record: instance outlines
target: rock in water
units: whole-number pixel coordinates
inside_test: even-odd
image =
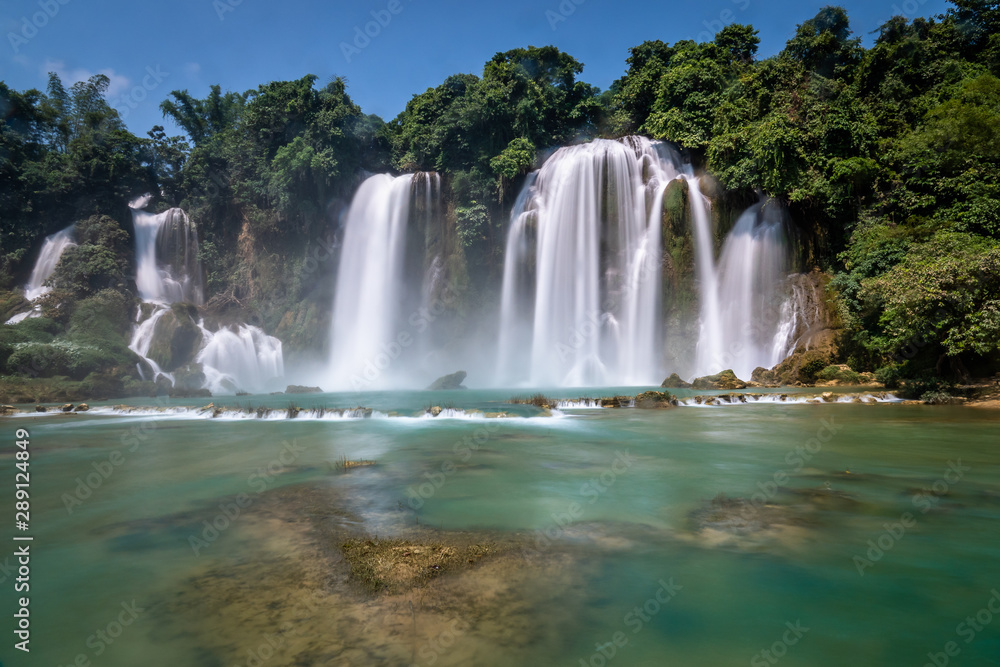
[[[296,394],[319,393],[323,393],[323,390],[319,387],[312,387],[296,385],[288,385],[285,391],[286,394]]]
[[[658,409],[675,407],[678,404],[676,398],[668,392],[647,391],[637,395],[634,402],[635,407],[647,409],[654,408]]]
[[[676,373],[672,373],[671,376],[664,380],[660,388],[690,388],[692,384],[685,381]]]
[[[445,390],[466,389],[462,384],[467,375],[466,371],[459,371],[452,374],[440,377],[431,384],[427,389],[432,391]]]
[[[695,379],[691,386],[696,389],[723,389],[727,390],[742,389],[746,388],[747,384],[738,378],[732,370],[725,370],[715,375],[707,376]]]

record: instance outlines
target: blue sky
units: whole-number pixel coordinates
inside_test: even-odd
[[[391,120],[413,95],[439,84],[448,75],[461,72],[481,73],[483,63],[495,53],[520,46],[553,44],[585,64],[582,79],[605,89],[624,72],[628,48],[645,40],[707,39],[726,22],[752,23],[760,32],[762,57],[778,52],[799,24],[830,2],[793,0],[704,0],[697,2],[614,0],[512,0],[502,3],[479,3],[468,0],[359,0],[355,1],[169,0],[151,3],[128,0],[5,0],[0,15],[0,78],[15,89],[44,88],[47,70],[58,71],[68,83],[101,71],[112,79],[109,101],[121,111],[131,131],[143,136],[154,124],[165,124],[157,105],[174,89],[187,89],[201,98],[215,82],[227,90],[243,91],[271,80],[295,79],[311,72],[323,82],[336,75],[347,78],[349,95],[366,111]],[[871,44],[871,32],[893,15],[931,16],[947,9],[945,0],[848,0],[840,4],[848,9],[855,34]],[[354,40],[366,27],[374,38]]]

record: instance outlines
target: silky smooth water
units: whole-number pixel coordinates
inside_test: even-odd
[[[187,541],[231,494],[255,491],[253,475],[292,441],[303,451],[273,479],[272,487],[316,480],[339,486],[368,531],[386,536],[398,523],[415,521],[449,530],[481,528],[551,533],[581,553],[571,588],[523,591],[533,641],[519,648],[480,657],[479,664],[601,664],[590,658],[619,631],[629,640],[607,665],[748,665],[781,640],[789,622],[809,629],[795,644],[779,647],[786,665],[922,665],[953,640],[962,653],[951,664],[1000,665],[1000,618],[995,618],[967,643],[956,627],[985,607],[1000,583],[1000,462],[996,412],[959,407],[833,404],[813,405],[756,404],[709,408],[563,410],[544,418],[532,407],[505,405],[509,391],[319,394],[294,398],[300,407],[367,405],[389,416],[380,419],[328,421],[191,419],[191,415],[152,417],[60,415],[5,418],[2,455],[12,478],[15,429],[30,431],[32,514],[32,653],[27,657],[12,650],[12,620],[8,612],[0,657],[4,665],[66,665],[80,653],[99,666],[229,666],[182,629],[208,619],[170,617],[167,607],[205,569],[255,561],[254,545],[238,520],[197,557]],[[690,515],[719,493],[746,498],[768,487],[777,472],[789,475],[772,501],[790,505],[795,491],[832,489],[850,500],[814,508],[801,528],[777,538],[718,544],[700,537]],[[510,420],[409,418],[430,405],[509,411]],[[65,498],[117,450],[124,459],[82,503],[67,510]],[[132,601],[145,611],[108,646],[89,639]],[[682,586],[673,599],[639,625],[627,614],[656,595],[661,579]],[[331,464],[343,456],[378,460],[374,467],[332,476]],[[430,494],[421,495],[420,487],[449,460],[463,464]],[[860,574],[855,559],[881,540],[888,548]],[[906,512],[916,521],[896,538],[882,537]],[[919,492],[948,485],[923,514]],[[289,397],[250,397],[254,405],[288,406]],[[487,438],[476,451],[461,449],[462,440],[479,432]],[[608,484],[619,451],[634,461]],[[559,529],[572,502],[584,507],[581,516]],[[796,447],[816,450],[797,472]],[[960,465],[961,478],[942,483],[951,464]],[[457,651],[440,655],[436,664],[456,664]],[[593,397],[623,392],[616,388],[588,391]],[[605,475],[601,493],[585,485]],[[259,637],[247,635],[246,647],[259,645]]]

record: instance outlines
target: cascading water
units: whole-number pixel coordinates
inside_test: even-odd
[[[679,157],[665,144],[640,137],[628,137],[620,141],[601,140],[557,150],[525,185],[514,207],[508,235],[501,302],[498,382],[540,386],[655,383],[662,373],[659,317],[662,196],[668,183],[683,173]]]
[[[699,232],[696,239],[701,280],[702,300],[701,334],[698,341],[695,376],[731,369],[741,378],[749,378],[756,367],[770,368],[784,359],[791,350],[792,338],[798,326],[793,321],[799,314],[789,300],[789,251],[786,239],[787,230],[786,213],[776,201],[766,200],[752,206],[742,213],[724,242],[717,268],[712,264],[711,237]],[[704,221],[698,221],[699,229]]]
[[[165,372],[148,355],[160,321],[174,303],[203,304],[203,293],[196,230],[182,209],[174,208],[155,215],[142,209],[152,200],[148,194],[131,202],[136,242],[136,282],[140,297],[155,307],[144,321],[140,309],[130,348],[145,360],[153,371],[152,381],[161,376],[174,383],[174,374]],[[201,347],[195,359],[205,376],[204,387],[215,393],[232,393],[238,391],[263,391],[284,374],[281,342],[253,326],[242,324],[221,327],[215,332],[209,331],[200,320],[197,325],[201,333]],[[182,312],[173,317],[190,318]]]
[[[32,302],[48,293],[51,289],[44,284],[52,275],[64,251],[68,248],[75,245],[74,236],[74,225],[70,226],[56,233],[46,237],[27,284],[24,287],[24,296],[27,301]],[[16,315],[7,320],[6,324],[14,324],[30,317],[38,317],[41,313],[40,309],[36,307],[30,310]]]
[[[198,258],[198,241],[195,229],[182,209],[173,208],[158,214],[153,214],[141,209],[133,208],[136,248],[136,283],[141,299],[151,303],[164,303],[185,302],[200,305],[203,301],[203,295],[200,264]]]
[[[404,348],[412,343],[412,332],[404,330],[406,309],[415,310],[431,297],[441,273],[440,258],[435,257],[424,266],[424,236],[410,233],[411,210],[419,203],[425,225],[433,217],[441,181],[437,174],[424,172],[395,177],[385,174],[372,175],[362,183],[353,199],[346,217],[340,261],[336,280],[327,384],[338,389],[382,387],[389,378],[398,379],[405,366],[398,359]]]
[[[262,390],[268,386],[269,382],[284,375],[282,346],[279,340],[264,333],[260,328],[250,325],[239,325],[234,330],[224,326],[215,332],[210,332],[200,323],[205,342],[196,359],[202,365],[206,378],[205,387],[215,394],[231,393],[235,390]]]

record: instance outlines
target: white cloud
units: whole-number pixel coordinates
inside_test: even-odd
[[[64,85],[68,87],[77,82],[84,81],[97,74],[103,74],[109,78],[109,86],[105,96],[110,100],[117,97],[128,89],[131,81],[126,76],[118,74],[112,68],[105,68],[95,72],[82,68],[67,68],[63,61],[53,60],[46,60],[41,69],[43,76],[47,77],[47,72],[54,72],[58,74]]]

